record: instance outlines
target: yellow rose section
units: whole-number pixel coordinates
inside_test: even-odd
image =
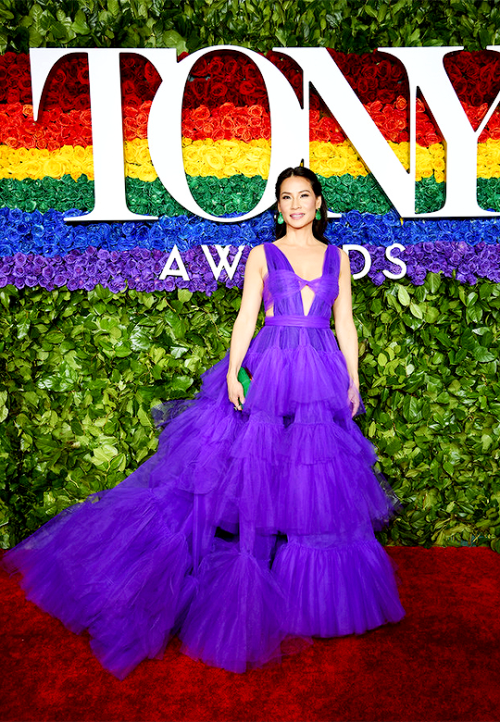
[[[236,140],[192,140],[184,138],[182,142],[184,167],[187,176],[227,178],[238,175],[267,178],[270,164],[271,143],[263,138],[247,142]],[[20,180],[28,179],[59,178],[69,174],[75,181],[85,174],[89,180],[93,180],[93,155],[92,146],[85,147],[68,145],[53,151],[38,149],[15,149],[2,145],[0,149],[0,178]],[[337,144],[314,141],[310,143],[310,165],[315,172],[325,178],[348,175],[355,177],[369,175],[369,170],[351,143],[347,141]],[[158,178],[151,160],[147,140],[137,139],[124,143],[125,176],[147,182],[152,182]],[[416,145],[416,180],[433,177],[438,184],[445,180],[445,150],[443,144],[437,143],[427,147]],[[489,139],[478,145],[477,178],[500,178],[500,140]],[[389,145],[405,168],[409,169],[409,143],[395,143],[388,141]]]
[[[14,149],[5,145],[0,145],[0,179],[6,179],[23,180],[28,179],[61,178],[65,175],[69,175],[76,181],[81,175],[86,175],[89,179],[93,179],[93,157],[92,146],[83,147],[67,145],[53,151],[45,149],[30,149],[24,148]]]

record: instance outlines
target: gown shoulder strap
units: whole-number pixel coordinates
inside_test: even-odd
[[[333,276],[337,281],[340,273],[341,257],[341,250],[338,246],[334,246],[331,248],[327,249],[328,256],[324,271],[325,275],[329,275]]]
[[[265,251],[268,269],[268,271],[275,270],[290,270],[286,259],[282,253],[276,248],[272,242],[267,242],[263,244]]]

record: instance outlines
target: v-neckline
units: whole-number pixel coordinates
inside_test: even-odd
[[[300,280],[308,285],[323,278],[325,273],[326,259],[329,245],[326,246],[323,259],[321,275],[311,280],[304,279],[295,272],[290,261],[284,252],[277,246],[271,242],[271,245],[277,249],[285,259],[292,273]],[[305,313],[304,300],[301,289],[299,295],[302,308],[302,311],[304,318],[309,317],[317,298],[317,292],[313,291],[314,295],[310,306],[307,313]]]
[[[295,272],[292,265],[290,261],[286,255],[278,246],[271,242],[271,245],[275,247],[281,254],[285,259],[289,266],[291,271],[293,272],[296,277],[308,284],[321,279],[324,275],[325,271],[326,260],[326,256],[328,251],[329,245],[327,245],[325,250],[324,255],[322,266],[321,275],[313,279],[305,279]]]

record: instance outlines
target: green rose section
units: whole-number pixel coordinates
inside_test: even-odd
[[[63,212],[73,208],[84,211],[90,211],[94,204],[93,182],[82,176],[76,181],[67,175],[60,179],[46,178],[39,180],[27,179],[22,181],[7,179],[0,179],[0,207],[16,208],[30,212],[37,210],[44,213],[51,209]],[[194,198],[203,209],[216,216],[228,214],[242,214],[254,208],[264,192],[266,181],[258,176],[250,178],[243,176],[221,179],[214,177],[188,177],[187,181]],[[355,177],[347,175],[324,178],[320,176],[329,208],[338,213],[354,210],[376,214],[386,214],[393,207],[372,175]],[[186,210],[174,200],[159,180],[148,182],[127,178],[126,183],[127,202],[132,211],[143,214],[173,216],[186,215]],[[436,182],[432,177],[416,182],[416,213],[426,213],[438,210],[445,204],[445,184]],[[500,179],[478,179],[478,203],[484,209],[500,210]]]
[[[0,291],[0,421],[0,528],[2,546],[12,545],[70,504],[83,500],[89,493],[116,485],[156,450],[157,436],[150,419],[150,408],[164,399],[192,397],[200,385],[199,375],[225,354],[240,301],[240,292],[220,287],[211,298],[182,289],[175,294],[127,292],[115,295],[99,286],[92,292],[16,290],[11,286]],[[481,281],[473,289],[430,273],[424,286],[416,287],[406,282],[376,286],[365,279],[354,283],[354,309],[361,345],[361,387],[368,413],[359,420],[362,430],[375,443],[383,472],[403,503],[403,512],[379,538],[386,544],[485,544],[500,552],[500,413],[498,367],[500,352],[500,286]]]
[[[27,179],[22,181],[0,178],[0,207],[15,208],[29,212],[36,210],[45,213],[51,209],[63,212],[73,208],[87,212],[93,208],[94,202],[93,182],[82,176],[76,181],[67,175],[60,179],[46,178],[39,180]],[[215,216],[246,213],[255,207],[264,192],[266,181],[259,176],[253,177],[237,176],[221,179],[214,177],[188,177],[187,181],[194,198],[201,207]],[[355,177],[347,175],[326,178],[319,176],[329,208],[338,213],[354,210],[376,214],[386,214],[393,207],[372,175]],[[127,201],[131,210],[140,214],[173,216],[186,215],[186,210],[174,200],[159,180],[149,182],[126,178]],[[445,183],[437,183],[433,177],[416,182],[416,213],[426,213],[438,210],[444,205],[446,188]],[[481,208],[500,211],[500,178],[485,179],[479,178],[478,183],[478,201]]]

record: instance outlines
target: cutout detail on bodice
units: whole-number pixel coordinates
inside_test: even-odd
[[[333,303],[338,293],[338,277],[340,265],[340,257],[337,249],[337,254],[329,254],[329,245],[325,249],[321,275],[313,279],[304,279],[296,273],[285,253],[277,246],[272,243],[266,243],[265,247],[268,271],[264,279],[264,305],[267,316],[289,314],[298,315],[306,317],[312,315],[330,316]],[[271,247],[277,251],[270,251]]]

